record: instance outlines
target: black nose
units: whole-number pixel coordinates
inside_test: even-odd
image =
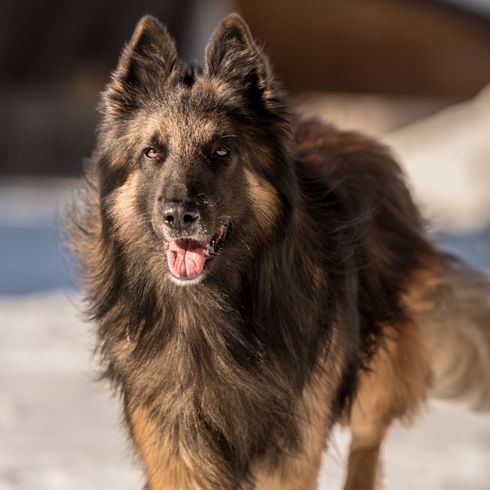
[[[191,226],[199,221],[200,215],[196,202],[188,202],[166,201],[162,204],[161,208],[164,224],[173,229],[184,230],[189,229]]]

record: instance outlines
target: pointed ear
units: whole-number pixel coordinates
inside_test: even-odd
[[[248,26],[239,14],[230,14],[214,32],[206,48],[205,61],[205,71],[209,77],[218,77],[234,85],[237,90],[250,89],[258,92],[262,98],[266,99],[271,96],[274,82],[268,60],[256,44]]]
[[[174,41],[164,26],[154,17],[147,15],[142,18],[137,25],[131,39],[124,49],[105,95],[106,109],[110,109],[110,104],[115,104],[120,110],[127,106],[135,106],[137,101],[133,100],[140,95],[152,92],[156,86],[162,86],[168,78],[172,71],[177,59],[177,53]]]

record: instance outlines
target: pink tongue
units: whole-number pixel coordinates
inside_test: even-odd
[[[167,260],[169,268],[172,274],[181,279],[190,279],[198,276],[202,271],[204,266],[206,249],[201,247],[198,243],[187,239],[182,240],[174,240],[169,243],[167,253]]]

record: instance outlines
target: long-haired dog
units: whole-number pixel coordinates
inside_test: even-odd
[[[481,408],[490,406],[490,289],[486,278],[440,252],[425,234],[423,222],[406,187],[401,170],[385,147],[357,133],[343,132],[317,121],[291,117],[272,75],[270,66],[241,17],[232,14],[216,29],[207,47],[202,69],[179,62],[173,40],[156,18],[141,19],[102,98],[98,142],[86,172],[86,187],[69,214],[69,230],[92,320],[97,324],[98,345],[106,375],[121,393],[128,428],[145,468],[148,490],[313,490],[316,486],[321,457],[335,422],[347,425],[353,434],[345,488],[373,490],[377,481],[380,447],[392,421],[412,416],[432,392],[441,396],[465,397]]]

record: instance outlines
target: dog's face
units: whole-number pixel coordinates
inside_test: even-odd
[[[286,177],[287,169],[280,166],[287,140],[282,106],[276,97],[268,64],[252,39],[248,28],[238,16],[229,16],[215,32],[207,48],[204,68],[200,70],[189,68],[178,62],[174,44],[167,32],[154,18],[142,18],[122,56],[112,81],[105,93],[102,107],[104,118],[100,129],[98,153],[100,169],[102,209],[113,239],[119,242],[122,252],[131,260],[144,261],[154,274],[180,285],[193,285],[203,281],[217,279],[246,266],[254,250],[277,231],[287,196],[283,195],[281,183]]]

